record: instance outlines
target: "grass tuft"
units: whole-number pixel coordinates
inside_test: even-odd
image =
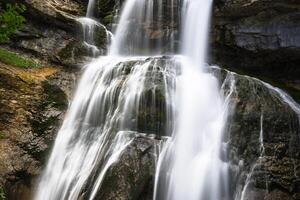
[[[29,58],[26,58],[15,53],[8,51],[9,50],[0,49],[0,61],[8,65],[10,65],[21,68],[34,68],[38,67],[38,63],[35,61]]]

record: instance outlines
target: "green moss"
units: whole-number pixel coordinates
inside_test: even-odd
[[[2,132],[0,132],[0,140],[5,139],[7,138],[5,134]],[[0,199],[1,200],[1,197]]]
[[[110,14],[106,16],[102,19],[102,23],[106,25],[108,25],[112,23],[113,21],[113,17],[115,17],[111,14]]]
[[[4,191],[4,190],[0,185],[0,200],[5,200],[6,199]]]
[[[4,49],[0,49],[0,61],[6,64],[21,68],[33,68],[38,67],[38,63],[31,59],[23,57],[15,53],[8,51]]]
[[[63,60],[75,59],[75,60],[83,56],[84,56],[88,55],[88,51],[87,51],[85,46],[81,43],[76,41],[72,41],[64,48],[58,53],[59,57]]]

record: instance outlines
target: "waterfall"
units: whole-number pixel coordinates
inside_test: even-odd
[[[206,59],[211,0],[184,0],[182,12],[182,41],[181,55],[166,59],[160,54],[174,54],[175,50],[174,21],[179,21],[178,17],[179,13],[177,9],[178,1],[170,0],[171,6],[165,8],[164,0],[126,0],[108,56],[99,58],[87,65],[78,87],[72,103],[57,137],[47,165],[41,177],[35,197],[36,200],[87,199],[92,200],[97,198],[106,173],[138,136],[142,132],[164,136],[169,136],[161,147],[156,169],[154,199],[171,200],[196,200],[203,199],[207,200],[228,199],[227,188],[227,163],[222,161],[220,156],[222,149],[222,134],[227,116],[227,109],[231,92],[224,96],[220,95],[217,79],[207,71]],[[78,19],[87,29],[85,39],[88,44],[93,45],[93,37],[95,21],[91,19],[94,1],[90,0],[87,18]],[[171,25],[163,21],[167,12],[172,14],[168,19]]]
[[[169,8],[165,8],[163,2],[167,0],[127,0],[121,15],[116,32],[115,40],[112,44],[110,54],[115,55],[159,55],[166,51],[174,52],[174,34],[171,29],[178,17],[174,13],[178,13],[176,9],[177,4],[175,0],[171,0]],[[172,13],[170,17],[166,17],[171,13]],[[167,44],[171,47],[166,48]]]
[[[35,199],[41,200],[78,199],[83,195],[87,198],[92,200],[100,186],[106,171],[116,161],[123,151],[137,135],[128,133],[139,131],[139,120],[147,120],[139,118],[139,112],[147,108],[154,110],[159,106],[164,106],[156,112],[167,112],[167,105],[162,105],[163,103],[170,104],[169,102],[145,101],[149,95],[155,97],[156,93],[149,84],[159,78],[163,78],[162,86],[166,94],[171,87],[166,76],[161,72],[172,70],[168,68],[168,64],[164,70],[159,65],[155,58],[147,61],[143,58],[116,58],[104,57],[90,64],[86,70],[82,77],[73,101],[58,135],[46,168],[41,178]],[[157,132],[157,129],[161,130],[160,125],[165,121],[161,122],[156,118],[149,120],[158,121],[157,125],[152,128],[152,132]]]
[[[172,140],[163,155],[161,155],[162,163],[157,171],[159,180],[156,183],[154,199],[180,200],[184,199],[193,200],[198,200],[203,199],[207,200],[228,199],[227,182],[227,174],[228,164],[222,161],[220,157],[222,142],[222,133],[226,121],[228,101],[220,95],[218,83],[216,79],[212,74],[205,72],[207,67],[206,62],[207,47],[210,12],[212,3],[211,0],[185,0],[183,3],[183,20],[182,53],[184,56],[181,61],[182,65],[182,73],[177,78],[176,107],[178,115],[175,123],[177,124]]]
[[[113,34],[109,31],[107,30],[105,26],[93,18],[94,17],[95,5],[95,0],[89,0],[86,16],[78,18],[77,20],[81,25],[82,27],[83,43],[90,52],[90,53],[92,57],[96,57],[104,53],[99,50],[99,49],[96,44],[96,35],[99,34],[100,29],[102,29],[105,31],[105,35],[107,43],[107,49],[109,49],[109,45],[113,39]],[[97,31],[98,28],[98,33]]]
[[[95,0],[89,0],[88,3],[87,11],[86,16],[86,17],[91,18],[94,16],[95,6],[95,2],[96,4]]]

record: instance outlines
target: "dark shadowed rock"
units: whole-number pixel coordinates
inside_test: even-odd
[[[158,153],[158,149],[162,142],[161,140],[155,139],[145,135],[138,133],[129,146],[126,147],[119,159],[116,163],[112,165],[110,169],[107,173],[102,185],[101,189],[99,191],[96,199],[104,199],[108,200],[123,199],[125,200],[130,199],[135,200],[148,199],[152,199],[154,177],[155,173],[156,164]]]
[[[228,128],[227,134],[224,139],[228,144],[228,158],[232,165],[231,177],[232,181],[231,189],[233,193],[241,192],[245,189],[245,199],[279,199],[285,196],[285,199],[298,199],[299,193],[299,183],[300,149],[299,145],[300,139],[299,135],[300,131],[299,115],[300,107],[296,103],[289,99],[281,98],[286,94],[277,92],[278,90],[267,84],[253,78],[236,74],[222,71],[221,76],[221,80],[225,80],[223,87],[224,91],[228,92],[231,83],[235,83],[232,92],[231,113],[229,117]]]
[[[300,68],[298,67],[300,63],[299,57],[300,53],[300,11],[299,2],[294,0],[258,0],[254,1],[250,0],[239,0],[235,1],[229,0],[215,0],[212,36],[212,45],[213,61],[232,69],[241,71],[282,83],[287,87],[297,91],[299,96],[300,85],[299,80]]]

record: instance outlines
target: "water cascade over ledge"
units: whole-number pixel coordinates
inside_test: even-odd
[[[224,135],[229,114],[232,96],[236,93],[236,77],[228,72],[224,81],[220,84],[214,72],[215,68],[207,64],[208,45],[212,0],[125,0],[114,36],[107,30],[107,38],[113,38],[107,56],[101,56],[85,66],[85,70],[82,76],[72,102],[57,137],[46,167],[40,179],[35,196],[35,200],[50,200],[105,199],[105,184],[111,184],[107,177],[113,176],[117,179],[122,179],[119,184],[128,184],[124,180],[136,181],[136,185],[129,183],[125,190],[132,192],[124,199],[142,199],[135,193],[145,193],[142,187],[148,181],[151,186],[150,196],[155,200],[220,200],[243,199],[251,178],[252,168],[246,181],[242,182],[237,192],[230,189],[229,171],[230,163],[226,157],[228,145]],[[83,25],[85,44],[90,47],[94,56],[100,54],[94,43],[94,27],[103,25],[93,19],[96,1],[90,0],[86,17],[77,20]],[[133,169],[129,179],[113,174],[119,163],[123,162],[122,170],[133,168],[130,164],[143,165],[146,159],[149,174],[143,174],[139,177],[134,177],[134,173],[144,168]],[[259,136],[257,140],[261,151],[260,158],[264,157],[264,113],[261,113]],[[137,163],[129,159],[134,156],[141,158]],[[118,194],[113,194],[110,199],[118,199]],[[291,103],[297,109],[298,105]]]
[[[176,126],[172,139],[166,150],[160,158],[160,165],[157,171],[157,178],[155,195],[155,199],[181,200],[183,199],[196,200],[203,199],[207,200],[224,199],[228,199],[227,188],[228,183],[227,172],[228,165],[221,160],[222,134],[224,126],[226,122],[228,98],[230,97],[231,91],[226,97],[222,97],[219,92],[218,80],[211,74],[207,72],[206,58],[207,50],[208,33],[212,0],[206,0],[202,1],[194,0],[187,0],[183,2],[183,24],[182,53],[184,56],[181,61],[181,74],[177,77],[176,108],[178,115],[175,122]]]

